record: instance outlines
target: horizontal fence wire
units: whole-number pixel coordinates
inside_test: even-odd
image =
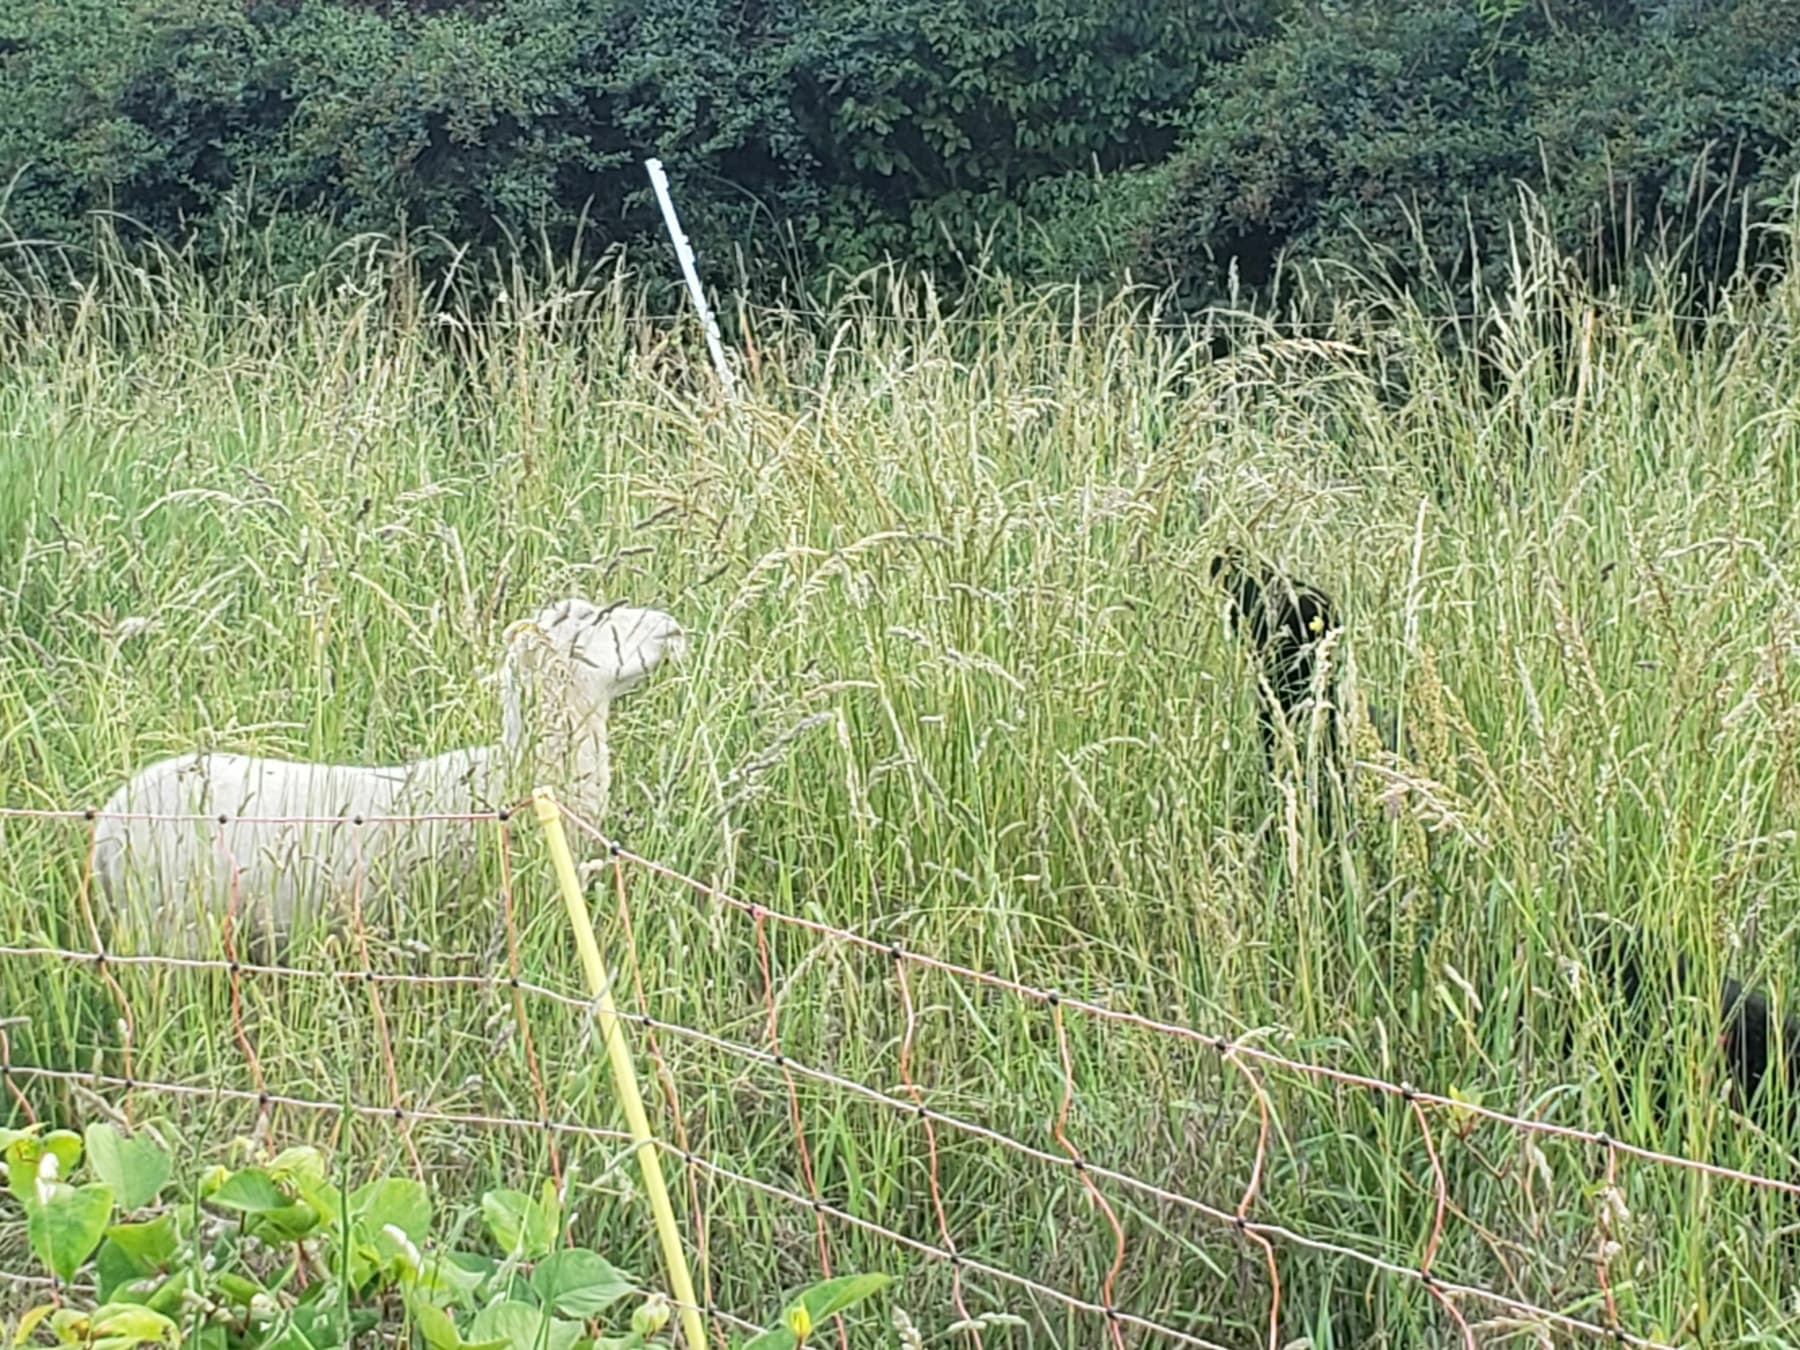
[[[612,864],[639,1008],[619,1015],[649,1039],[678,1126],[682,1118],[656,1037],[693,1045],[723,1058],[779,1071],[785,1083],[805,1192],[774,1182],[677,1139],[654,1142],[689,1174],[759,1193],[813,1217],[822,1269],[830,1268],[826,1221],[948,1267],[961,1323],[971,1323],[961,1290],[964,1274],[980,1276],[1068,1309],[1104,1318],[1116,1347],[1126,1327],[1172,1344],[1215,1347],[1217,1343],[1117,1305],[1113,1290],[1125,1257],[1126,1236],[1098,1182],[1196,1215],[1262,1250],[1269,1281],[1267,1345],[1276,1350],[1282,1294],[1277,1248],[1290,1248],[1359,1264],[1375,1273],[1422,1287],[1442,1309],[1465,1347],[1477,1344],[1461,1308],[1472,1305],[1575,1335],[1653,1350],[1675,1348],[1621,1326],[1607,1268],[1606,1213],[1596,1219],[1598,1292],[1607,1320],[1591,1321],[1495,1290],[1450,1280],[1433,1270],[1449,1203],[1448,1182],[1429,1113],[1478,1118],[1522,1134],[1552,1137],[1601,1149],[1610,1190],[1622,1157],[1791,1195],[1798,1184],[1626,1143],[1607,1134],[1511,1114],[1386,1080],[1281,1055],[1253,1043],[1085,1000],[750,902],[624,847],[589,822],[564,812],[572,828]],[[509,847],[502,847],[502,900],[510,947],[507,974],[424,974],[374,969],[365,940],[356,945],[361,968],[319,968],[239,961],[229,947],[223,959],[106,952],[96,926],[93,951],[40,943],[0,945],[0,961],[60,963],[105,975],[130,1027],[125,997],[111,970],[154,969],[208,973],[231,981],[234,1038],[250,1064],[254,1088],[157,1081],[148,1077],[14,1063],[1,1022],[0,1080],[28,1114],[21,1082],[64,1082],[134,1094],[237,1102],[254,1106],[264,1128],[273,1108],[391,1122],[413,1150],[408,1128],[423,1122],[469,1131],[507,1130],[628,1147],[628,1133],[553,1117],[535,1056],[528,1052],[538,1116],[439,1110],[405,1102],[384,1020],[376,1015],[390,1103],[328,1101],[267,1087],[244,1024],[241,985],[244,980],[323,982],[364,989],[375,1003],[381,987],[462,988],[513,1000],[521,1032],[530,1037],[524,1000],[540,1001],[577,1013],[590,1031],[596,1002],[519,976]],[[1256,1103],[1259,1129],[1248,1183],[1236,1203],[1212,1203],[1089,1158],[1067,1132],[1075,1081],[1063,1020],[1068,1012],[1205,1047],[1243,1080]],[[1416,1266],[1299,1231],[1253,1213],[1268,1160],[1271,1106],[1260,1070],[1276,1070],[1391,1097],[1404,1103],[1429,1158],[1432,1216]],[[915,1016],[907,970],[936,971],[1045,1008],[1054,1024],[1062,1076],[1061,1098],[1051,1128],[1059,1153],[927,1104],[910,1068]],[[938,1129],[1074,1176],[1111,1230],[1115,1252],[1098,1296],[1083,1296],[966,1254],[955,1243],[938,1185]],[[626,869],[670,882],[752,924],[763,980],[767,1044],[757,1045],[651,1014],[645,1006],[626,889]],[[907,1026],[899,1063],[903,1097],[786,1054],[778,1038],[767,928],[772,924],[862,949],[889,963]],[[795,1079],[821,1084],[920,1123],[925,1132],[937,1242],[927,1242],[823,1199],[812,1167]],[[487,813],[388,817],[156,815],[130,819],[201,823],[223,830],[232,823],[345,827],[459,821],[496,828],[506,845],[510,810]],[[88,911],[96,811],[3,808],[0,819],[86,822],[90,841],[79,900]],[[751,1324],[711,1306],[708,1310],[735,1325]],[[12,1284],[36,1280],[23,1272],[5,1272]],[[358,898],[353,925],[363,931]],[[354,890],[361,896],[360,853]]]
[[[277,1106],[315,1113],[362,1116],[396,1123],[429,1122],[468,1128],[521,1130],[550,1132],[629,1148],[635,1143],[630,1133],[571,1122],[331,1101],[287,1094],[129,1078],[87,1071],[57,1069],[0,1063],[0,1074],[12,1079],[57,1081],[156,1095],[238,1101],[255,1104],[261,1109]],[[1222,1350],[1217,1344],[1126,1311],[1087,1301],[1018,1273],[952,1253],[825,1202],[747,1174],[692,1151],[684,1152],[667,1140],[656,1138],[650,1142],[674,1161],[782,1201],[802,1211],[818,1214],[923,1256],[986,1275],[1077,1311],[1099,1314],[1154,1333],[1173,1343]],[[753,1329],[754,1325],[734,1317],[730,1320]]]
[[[1178,309],[1155,307],[1123,312],[1102,303],[1071,314],[1044,307],[1058,328],[1075,331],[1100,325],[1176,333],[1251,326],[1273,335],[1345,333],[1468,326],[1491,322],[1512,323],[1578,311],[1620,322],[1654,322],[1789,330],[1793,323],[1787,316],[1725,305],[1713,312],[1667,309],[1594,296],[1520,312],[1503,296],[1484,308],[1407,312],[1373,306],[1337,317],[1288,316],[1217,304]],[[566,307],[597,299],[586,293],[510,314],[475,314],[445,309],[418,315],[423,326],[458,332],[511,334],[524,330],[681,330],[698,323],[690,310],[644,311],[605,309],[566,312]],[[738,322],[753,338],[757,323],[815,328],[868,325],[907,330],[953,329],[1002,331],[1012,319],[1009,314],[903,312],[848,302],[840,306],[782,305],[738,299],[719,308],[722,319]],[[184,320],[268,327],[295,312],[272,319],[267,310],[248,306],[238,309],[188,305],[178,301],[140,304],[83,297],[15,298],[18,310],[59,311],[72,318],[96,313],[140,320],[148,314],[166,322]]]
[[[620,1011],[620,1019],[648,1031],[677,1037],[744,1061],[782,1069],[906,1115],[1006,1149],[1035,1162],[1114,1183],[1151,1199],[1193,1212],[1227,1229],[1325,1255],[1354,1261],[1376,1271],[1600,1339],[1616,1338],[1607,1328],[1487,1290],[1439,1280],[1428,1273],[1342,1244],[1316,1239],[1275,1223],[1259,1222],[1105,1165],[1046,1151],[993,1128],[902,1099],[851,1078],[802,1063],[786,1055],[646,1014]],[[629,1134],[566,1121],[329,1102],[275,1093],[152,1082],[87,1072],[0,1065],[0,1073],[195,1098],[215,1098],[318,1112],[351,1114],[399,1123],[416,1121],[479,1129],[537,1130],[629,1146]],[[590,1015],[598,1003],[528,981],[478,975],[421,975],[362,969],[324,970],[185,958],[108,955],[104,961],[118,966],[155,967],[306,980],[510,990]],[[0,946],[0,958],[41,958],[92,967],[96,953],[54,948]],[[721,1165],[674,1148],[678,1161],[736,1181],[744,1180]],[[802,1209],[829,1215],[805,1195],[758,1186]],[[948,1250],[934,1252],[955,1269],[966,1268],[1008,1279],[993,1268],[961,1260]],[[1618,1341],[1655,1350],[1673,1350],[1653,1340],[1620,1334]],[[1069,1306],[1088,1312],[1105,1307],[1049,1292]],[[885,1237],[886,1231],[843,1215],[845,1221]],[[1020,1281],[1026,1288],[1044,1294],[1044,1286]],[[1226,1053],[1239,1053],[1246,1047],[1234,1041]]]

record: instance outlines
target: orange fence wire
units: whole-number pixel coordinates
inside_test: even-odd
[[[619,1015],[644,1033],[676,1134],[656,1146],[684,1166],[703,1267],[706,1239],[699,1179],[760,1193],[811,1216],[821,1274],[833,1269],[827,1225],[853,1230],[947,1267],[958,1324],[979,1348],[980,1326],[964,1299],[964,1277],[972,1274],[1104,1321],[1115,1350],[1124,1350],[1126,1328],[1163,1342],[1219,1350],[1213,1341],[1119,1305],[1118,1284],[1129,1251],[1126,1230],[1101,1184],[1198,1215],[1258,1250],[1268,1278],[1267,1346],[1279,1346],[1283,1290],[1277,1248],[1289,1248],[1357,1263],[1374,1273],[1423,1287],[1466,1348],[1477,1343],[1464,1309],[1473,1305],[1600,1342],[1663,1350],[1674,1348],[1622,1326],[1609,1267],[1614,1253],[1619,1168],[1622,1157],[1795,1196],[1800,1184],[1631,1145],[1606,1134],[1524,1117],[1322,1064],[1296,1060],[1254,1044],[1064,994],[747,901],[623,847],[577,816],[566,819],[608,857],[637,1009]],[[95,812],[0,809],[0,819],[82,821],[89,842],[77,898],[96,947],[90,952],[37,943],[0,946],[0,961],[46,961],[93,969],[120,1007],[122,1074],[17,1064],[6,1029],[21,1020],[0,1018],[0,1088],[28,1120],[33,1108],[22,1086],[34,1081],[75,1083],[125,1094],[240,1102],[255,1106],[259,1129],[267,1129],[273,1109],[392,1121],[418,1170],[424,1171],[410,1127],[427,1122],[468,1130],[534,1131],[544,1138],[560,1185],[562,1170],[556,1140],[578,1138],[623,1147],[628,1133],[555,1117],[531,1030],[527,1001],[540,1000],[590,1016],[595,1002],[522,978],[507,813],[371,818],[256,818],[264,824],[405,825],[452,821],[497,828],[501,849],[501,904],[506,933],[505,974],[424,974],[374,969],[361,915],[364,862],[358,845],[352,890],[358,970],[306,968],[241,961],[233,932],[240,898],[227,835],[231,819],[215,818],[219,851],[232,872],[222,959],[107,952],[92,911]],[[1447,1279],[1434,1268],[1452,1201],[1432,1117],[1477,1118],[1517,1132],[1599,1147],[1605,1168],[1595,1219],[1597,1296],[1605,1321],[1594,1322],[1501,1292]],[[1069,1128],[1078,1089],[1065,1017],[1070,1013],[1208,1048],[1240,1077],[1256,1104],[1258,1127],[1247,1179],[1236,1202],[1215,1204],[1097,1161],[1075,1143]],[[1270,1153],[1273,1108],[1260,1071],[1276,1070],[1384,1095],[1403,1102],[1428,1159],[1431,1209],[1415,1266],[1255,1216]],[[929,1105],[914,1071],[918,1020],[912,976],[920,971],[977,984],[1043,1008],[1054,1034],[1062,1083],[1050,1130],[1059,1151],[1051,1151]],[[940,1173],[939,1129],[1069,1174],[1111,1232],[1111,1254],[1096,1298],[970,1256],[955,1239]],[[662,879],[749,921],[759,967],[765,1045],[755,1045],[653,1016],[643,981],[627,888],[627,868]],[[793,1058],[780,1039],[771,925],[875,952],[890,964],[903,1024],[898,1057],[901,1096]],[[509,999],[532,1086],[536,1117],[437,1110],[406,1098],[379,990],[390,986],[475,990]],[[389,1103],[324,1100],[270,1089],[245,1014],[244,983],[255,979],[358,984],[368,993]],[[796,1082],[802,1079],[826,1085],[920,1123],[936,1242],[867,1219],[823,1198]],[[681,1041],[730,1060],[776,1070],[782,1078],[803,1191],[782,1185],[692,1147],[660,1037]],[[134,968],[212,972],[229,980],[231,1031],[251,1077],[251,1088],[153,1081],[134,1072],[134,1018],[116,972]],[[748,1328],[744,1320],[711,1305],[703,1310],[722,1322]],[[31,1280],[25,1273],[0,1272],[14,1284]],[[188,816],[136,816],[145,820],[188,821]]]

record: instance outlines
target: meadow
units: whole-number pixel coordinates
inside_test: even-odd
[[[1294,327],[1223,313],[1196,332],[1141,298],[1009,293],[964,308],[890,272],[849,281],[827,312],[740,311],[740,399],[721,405],[692,328],[620,270],[519,272],[473,317],[418,280],[403,250],[376,240],[298,286],[113,262],[82,287],[27,251],[8,264],[0,368],[0,806],[91,807],[147,760],[198,745],[383,764],[492,738],[498,636],[508,622],[565,592],[668,609],[692,631],[693,650],[618,708],[610,831],[637,851],[757,904],[1043,988],[1340,1068],[1782,1179],[1793,1174],[1791,1141],[1733,1104],[1705,998],[1674,999],[1629,1026],[1610,1020],[1589,937],[1611,919],[1639,924],[1665,969],[1676,949],[1786,995],[1800,921],[1800,345],[1800,285],[1784,281],[1698,322],[1652,297],[1628,306],[1583,290],[1556,256],[1526,242],[1507,293],[1468,297],[1494,359],[1481,366],[1408,300],[1338,301]],[[1252,1216],[1416,1270],[1433,1227],[1435,1150],[1450,1199],[1433,1271],[1599,1323],[1603,1261],[1621,1326],[1668,1344],[1782,1345],[1800,1336],[1791,1197],[1627,1159],[1608,1194],[1597,1149],[1441,1115],[1425,1137],[1404,1101],[1268,1068],[1269,1142]],[[1263,770],[1247,655],[1226,631],[1208,560],[1232,544],[1274,559],[1341,598],[1357,683],[1406,717],[1422,776],[1396,785],[1394,820],[1324,841]],[[628,889],[646,1005],[660,1020],[760,1046],[772,993],[785,1054],[898,1097],[906,1015],[889,965],[845,942],[772,926],[768,992],[753,924],[669,881],[634,873]],[[1257,1153],[1258,1093],[1208,1046],[1069,1014],[1070,1135],[1093,1161],[1232,1211]],[[910,1073],[932,1106],[1052,1153],[1065,1076],[1054,1021],[1039,1004],[929,970],[911,977]],[[1069,1174],[939,1127],[943,1221],[965,1256],[1095,1299],[1116,1254],[1110,1226]],[[1266,1343],[1270,1282],[1260,1250],[1179,1206],[1108,1188],[1127,1240],[1116,1300],[1146,1318],[1231,1347]],[[445,1112],[538,1114],[506,991],[423,985],[386,988],[382,1013],[404,1099]],[[834,1205],[927,1242],[939,1236],[919,1123],[827,1081],[796,1085],[819,1188]],[[243,1015],[271,1088],[329,1102],[392,1100],[366,992],[350,985],[248,981]],[[1464,1343],[1428,1289],[1321,1250],[1279,1246],[1279,1346],[1415,1346]],[[751,1176],[805,1190],[781,1073],[663,1037],[692,1146]],[[715,1176],[675,1191],[703,1202],[709,1299],[753,1318],[818,1270],[813,1216]],[[122,970],[140,1081],[250,1083],[218,972]],[[14,1062],[118,1072],[117,1006],[89,967],[0,957],[0,1005]],[[81,948],[82,825],[5,820],[0,943]],[[420,974],[501,970],[498,848],[487,847],[476,886],[399,916],[374,943],[377,963]],[[446,1197],[547,1175],[544,1134],[420,1124],[409,1137]],[[583,1231],[648,1282],[658,1269],[629,1174],[602,1145],[564,1141]],[[962,1344],[946,1267],[863,1231],[832,1227],[836,1267],[899,1274],[891,1298],[931,1344]],[[618,1126],[601,1059],[575,1011],[547,1004],[530,1015],[555,1117]],[[583,987],[537,838],[521,823],[511,866],[522,971],[538,984]],[[1105,1345],[1105,1321],[971,1273],[962,1292],[989,1345]],[[280,1139],[329,1138],[356,1168],[407,1166],[406,1140],[387,1121],[276,1112]],[[136,1091],[137,1117],[167,1116],[205,1157],[248,1129],[247,1104]],[[1462,1307],[1481,1345],[1587,1344],[1581,1337],[1471,1302]],[[1367,864],[1412,818],[1437,835],[1428,875]],[[38,1112],[79,1121],[120,1094],[36,1082]],[[609,952],[624,938],[604,871],[593,890]],[[24,1268],[15,1215],[0,1208],[0,1258]],[[909,1343],[863,1317],[852,1344]]]

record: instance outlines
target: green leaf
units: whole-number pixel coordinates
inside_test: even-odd
[[[541,1185],[539,1205],[550,1233],[550,1240],[553,1248],[557,1240],[556,1235],[561,1231],[561,1200],[557,1186],[551,1179],[545,1178]]]
[[[109,1187],[98,1183],[75,1188],[62,1183],[53,1183],[44,1202],[33,1206],[28,1219],[28,1241],[39,1260],[62,1280],[68,1281],[95,1250],[102,1238],[113,1210],[113,1196]]]
[[[487,1341],[465,1341],[447,1313],[424,1299],[408,1298],[408,1308],[430,1350],[512,1350],[512,1340],[503,1337]]]
[[[814,1326],[878,1292],[892,1283],[892,1276],[881,1273],[841,1276],[819,1282],[803,1292],[789,1303],[789,1308],[804,1307]]]
[[[308,1204],[293,1201],[278,1209],[257,1214],[251,1230],[257,1237],[265,1241],[280,1243],[298,1241],[315,1233],[320,1226],[321,1216]]]
[[[124,1287],[162,1273],[177,1254],[180,1240],[177,1216],[172,1212],[146,1222],[112,1225],[94,1258],[101,1302],[112,1301]],[[157,1297],[155,1292],[145,1293],[135,1290],[129,1296],[129,1302],[148,1303]]]
[[[37,1183],[46,1170],[43,1165],[45,1154],[54,1155],[56,1162],[48,1176],[48,1180],[65,1181],[73,1171],[81,1156],[81,1140],[70,1131],[62,1130],[41,1137],[29,1132],[15,1132],[5,1149],[9,1188],[25,1209],[30,1210],[37,1204]]]
[[[147,1271],[162,1266],[176,1254],[180,1241],[178,1221],[175,1213],[169,1212],[151,1220],[140,1222],[115,1224],[105,1232],[108,1239]]]
[[[323,1156],[317,1148],[307,1145],[300,1145],[283,1150],[268,1166],[269,1174],[279,1182],[297,1182],[302,1180],[325,1181],[329,1175]]]
[[[548,1255],[555,1245],[555,1225],[540,1204],[521,1192],[501,1189],[483,1194],[481,1205],[484,1218],[495,1241],[508,1256],[534,1261]]]
[[[260,1284],[234,1272],[222,1272],[214,1275],[212,1281],[215,1288],[231,1302],[247,1308],[256,1295],[265,1292]]]
[[[86,1340],[89,1321],[88,1314],[81,1310],[65,1306],[53,1312],[50,1318],[50,1324],[59,1341],[67,1344]]]
[[[431,1193],[423,1183],[411,1179],[387,1178],[365,1185],[353,1193],[350,1200],[351,1213],[367,1222],[372,1233],[390,1224],[399,1229],[415,1244],[422,1243],[428,1234],[432,1211]]]
[[[531,1286],[545,1304],[570,1317],[583,1319],[597,1316],[633,1290],[627,1278],[596,1253],[582,1248],[554,1252],[538,1263],[531,1276]]]
[[[16,1347],[24,1344],[41,1321],[55,1311],[55,1304],[44,1304],[35,1306],[22,1315],[13,1337],[12,1344]]]
[[[497,1342],[514,1350],[570,1350],[581,1337],[582,1326],[578,1323],[549,1318],[548,1336],[542,1336],[546,1314],[528,1304],[514,1300],[504,1300],[483,1309],[474,1320],[471,1329],[472,1340]]]
[[[291,1202],[272,1178],[260,1168],[248,1167],[228,1176],[208,1198],[211,1203],[227,1208],[249,1213],[272,1213],[286,1208]]]
[[[283,1151],[267,1167],[268,1174],[285,1192],[293,1194],[314,1212],[319,1224],[334,1225],[344,1210],[342,1197],[329,1180],[325,1161],[318,1150],[310,1146],[296,1146]],[[291,1216],[292,1221],[297,1221],[297,1216]]]
[[[150,1273],[137,1261],[108,1239],[102,1242],[96,1253],[94,1262],[98,1297],[103,1301],[110,1301],[129,1285],[140,1279],[147,1278]],[[140,1298],[133,1301],[148,1301]]]
[[[430,1252],[416,1282],[418,1290],[431,1294],[437,1302],[473,1309],[482,1303],[481,1292],[501,1263],[492,1258],[454,1250],[444,1250],[440,1248]]]
[[[310,1304],[303,1304],[293,1309],[290,1318],[291,1329],[310,1347],[343,1347],[353,1344],[352,1329],[347,1325],[335,1293],[333,1297],[318,1299]]]
[[[893,1278],[885,1273],[841,1276],[815,1284],[790,1301],[783,1311],[780,1323],[752,1338],[741,1350],[794,1350],[801,1343],[791,1328],[796,1325],[806,1328],[809,1335],[823,1322],[890,1284]]]
[[[179,1329],[172,1320],[148,1308],[131,1304],[108,1304],[98,1309],[90,1318],[90,1335],[97,1340],[119,1341],[127,1345],[137,1345],[145,1343],[178,1345],[180,1341]]]
[[[66,1178],[74,1171],[82,1155],[82,1144],[80,1136],[69,1130],[57,1130],[44,1137],[43,1144],[44,1148],[58,1157],[61,1168],[60,1175]]]
[[[86,1147],[90,1164],[96,1176],[113,1189],[119,1209],[128,1212],[141,1208],[154,1198],[169,1178],[172,1163],[165,1151],[149,1138],[122,1136],[112,1125],[102,1122],[90,1126],[86,1132]]]
[[[463,1343],[451,1318],[442,1310],[423,1300],[410,1301],[410,1313],[427,1345],[433,1350],[459,1350]]]
[[[198,1288],[200,1283],[199,1275],[195,1270],[178,1265],[157,1289],[139,1301],[166,1315],[179,1318],[185,1313],[184,1301],[187,1295]]]
[[[32,1137],[40,1126],[34,1125],[23,1129],[16,1129],[0,1127],[0,1156],[4,1155],[7,1150],[18,1140]]]

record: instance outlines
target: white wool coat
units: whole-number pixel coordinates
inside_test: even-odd
[[[596,606],[571,598],[510,629],[501,672],[502,736],[498,744],[461,749],[409,764],[378,766],[312,763],[219,752],[191,753],[150,764],[118,789],[100,811],[96,828],[94,863],[107,944],[116,951],[215,956],[229,915],[238,957],[270,959],[309,924],[340,929],[358,903],[367,918],[378,918],[425,870],[444,876],[466,871],[487,823],[453,818],[491,814],[514,805],[537,785],[551,786],[573,814],[597,823],[606,809],[610,774],[608,719],[612,703],[685,645],[679,624],[659,611]]]

